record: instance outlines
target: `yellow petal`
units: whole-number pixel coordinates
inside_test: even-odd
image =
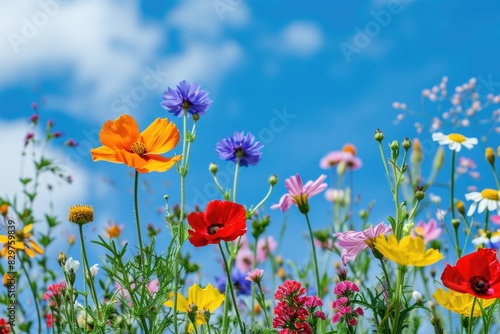
[[[418,237],[412,238],[411,236],[407,236],[401,239],[399,243],[394,235],[391,233],[387,239],[383,234],[377,237],[374,243],[376,250],[380,252],[386,258],[400,265],[421,267],[430,265],[440,260],[445,257],[440,252],[434,249],[425,250],[425,243],[422,238]]]
[[[177,307],[178,311],[186,313],[189,309],[189,305],[188,301],[182,294],[178,293],[177,294]],[[163,304],[166,306],[172,308],[174,307],[174,300],[173,298],[174,294],[170,292],[169,296],[169,300],[168,300]]]
[[[158,155],[149,155],[149,154],[145,156],[148,158],[145,163],[141,168],[137,168],[137,171],[141,173],[156,172],[164,172],[168,170],[174,166],[177,161],[181,160],[182,155],[171,157],[173,158],[168,158]]]
[[[433,297],[438,304],[451,311],[465,316],[470,316],[472,310],[472,306],[474,301],[474,296],[468,294],[464,294],[460,293],[450,290],[447,292],[439,287],[433,295]],[[485,300],[483,299],[477,298],[476,303],[474,307],[474,317],[482,316],[481,308],[480,303],[484,309],[492,305],[495,301],[495,299],[489,299]]]
[[[32,230],[33,226],[33,224],[27,224],[29,225],[25,225],[25,227],[23,229],[23,233],[25,236],[25,238],[27,234]]]

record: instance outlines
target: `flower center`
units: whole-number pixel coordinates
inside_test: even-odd
[[[223,227],[225,225],[219,223],[208,225],[207,232],[209,235],[213,235],[217,232],[219,228]]]
[[[192,103],[188,100],[184,100],[182,104],[182,109],[184,110],[188,110],[190,108],[191,104]]]
[[[145,152],[146,154],[146,147],[144,143],[140,142],[137,142],[133,144],[131,148],[131,152],[132,152],[140,156],[142,156]]]
[[[469,280],[471,284],[471,287],[476,293],[481,294],[487,294],[490,288],[490,284],[488,282],[484,277],[480,276],[474,276]]]
[[[16,230],[16,237],[18,242],[23,242],[25,238],[24,234],[22,230],[18,230],[17,232]]]
[[[424,232],[422,227],[418,226],[420,227],[416,227],[414,230],[414,233],[418,236],[422,237],[424,236]]]
[[[481,191],[481,195],[483,198],[495,201],[498,201],[499,199],[499,193],[497,190],[491,189],[483,189],[485,190]]]
[[[450,134],[448,136],[449,139],[455,142],[460,143],[464,142],[466,139],[466,137],[460,134],[454,133]]]
[[[235,153],[236,157],[241,158],[244,156],[244,151],[242,147],[238,147],[235,151]]]

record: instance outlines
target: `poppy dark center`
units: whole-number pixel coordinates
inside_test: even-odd
[[[484,277],[480,276],[475,276],[470,279],[471,286],[474,291],[479,294],[487,294],[490,288],[490,284],[488,282]]]
[[[223,227],[224,225],[219,223],[215,223],[208,226],[207,231],[209,235],[214,235],[220,227]]]

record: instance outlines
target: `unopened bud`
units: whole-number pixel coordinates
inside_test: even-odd
[[[416,164],[420,163],[423,159],[423,156],[421,144],[417,137],[413,141],[413,147],[412,152],[410,158],[412,164]]]
[[[268,181],[271,186],[273,186],[277,184],[278,183],[278,179],[277,175],[273,174],[269,177]]]
[[[433,164],[433,168],[437,171],[438,170],[440,170],[443,165],[444,161],[444,150],[443,146],[440,146],[438,149],[434,158]]]
[[[454,229],[458,229],[460,225],[460,219],[456,218],[454,219],[452,219],[452,225]]]
[[[432,278],[434,279],[436,275],[436,270],[433,266],[433,268],[431,268],[430,273]]]
[[[425,191],[423,187],[419,186],[418,186],[415,188],[414,195],[417,201],[420,201],[424,199],[425,197]]]
[[[390,144],[390,148],[392,152],[391,155],[393,161],[396,161],[399,156],[399,142],[396,140],[395,140]]]
[[[193,121],[196,122],[200,119],[200,115],[198,113],[194,113],[192,116]]]
[[[413,291],[412,296],[412,297],[416,304],[421,304],[423,302],[423,298],[420,292],[416,291]]]
[[[212,174],[216,175],[216,174],[218,171],[218,165],[216,163],[212,162],[209,166],[209,170]]]
[[[64,252],[60,252],[60,253],[57,260],[60,266],[63,267],[66,263],[66,259],[67,259],[65,254]]]
[[[407,137],[405,137],[402,143],[403,148],[406,150],[410,149],[411,147],[411,142],[409,138]]]
[[[455,204],[455,206],[457,210],[461,215],[465,215],[465,206],[463,201],[457,201]]]
[[[384,136],[381,130],[379,129],[377,129],[374,136],[375,140],[378,140],[376,141],[381,142],[384,138]]]
[[[495,154],[493,148],[489,147],[487,149],[486,147],[485,156],[486,160],[494,167],[495,158]]]

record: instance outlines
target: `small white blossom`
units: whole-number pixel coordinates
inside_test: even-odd
[[[66,261],[65,266],[65,268],[66,272],[70,273],[74,273],[78,270],[80,265],[79,261],[75,260],[71,257]]]
[[[96,276],[98,273],[99,269],[98,264],[94,264],[90,269],[90,273],[92,277],[96,277]]]

